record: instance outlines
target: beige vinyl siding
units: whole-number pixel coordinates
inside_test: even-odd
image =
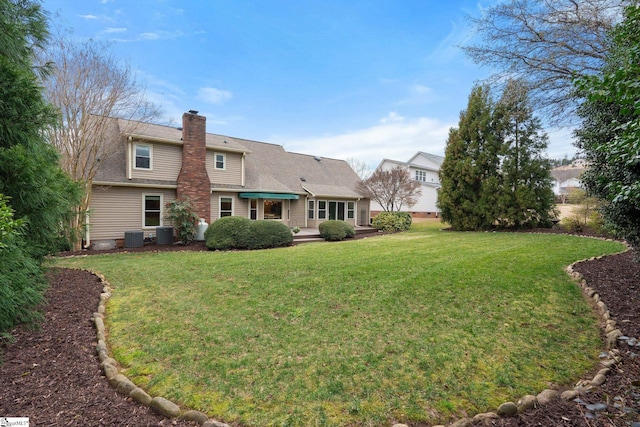
[[[307,201],[305,197],[301,197],[297,200],[291,200],[290,213],[290,220],[288,225],[291,227],[297,226],[298,227],[305,227],[305,219],[307,210],[306,209],[306,205]]]
[[[242,185],[242,159],[243,155],[240,153],[227,153],[220,151],[216,151],[212,149],[207,149],[206,167],[209,178],[212,184],[237,185]],[[225,158],[225,169],[215,169],[215,154],[224,154]]]
[[[143,229],[143,194],[162,194],[162,208],[167,203],[175,199],[175,190],[146,188],[112,187],[97,186],[93,188],[90,206],[90,237],[92,241],[110,239],[124,239],[124,231],[137,230],[143,230],[145,237],[149,237],[149,233],[155,234],[155,228],[149,228]]]
[[[152,170],[147,170],[131,168],[131,178],[161,180],[176,181],[181,168],[182,158],[182,147],[175,145],[155,143],[139,142],[142,144],[152,146]],[[135,162],[135,151],[132,157],[130,161]],[[135,150],[135,140],[132,144],[132,150]]]

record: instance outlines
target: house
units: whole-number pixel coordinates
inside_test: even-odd
[[[412,217],[421,218],[432,218],[440,216],[437,206],[438,191],[440,187],[439,172],[441,166],[444,159],[443,157],[423,152],[417,152],[408,162],[403,162],[387,159],[383,159],[376,169],[385,171],[398,167],[407,169],[413,179],[421,183],[421,187],[422,193],[415,205],[411,206],[402,206],[401,211],[412,213]],[[371,202],[371,215],[374,216],[383,211],[383,207],[373,200]]]
[[[565,203],[568,197],[572,191],[583,188],[580,179],[580,177],[586,168],[585,164],[583,162],[576,164],[575,162],[568,166],[562,166],[554,168],[550,171],[552,178],[553,190],[556,197],[560,202]]]
[[[88,242],[121,242],[128,230],[144,231],[144,238],[154,237],[158,227],[165,227],[164,212],[167,203],[180,197],[187,196],[192,200],[198,215],[209,223],[225,216],[243,216],[253,220],[263,219],[280,221],[291,227],[316,227],[325,220],[334,219],[344,220],[354,225],[367,225],[369,221],[369,200],[357,191],[358,177],[346,161],[287,152],[283,146],[207,133],[205,117],[191,111],[183,115],[183,127],[179,128],[115,119],[106,138],[115,145],[115,153],[102,162],[93,182],[87,238]]]

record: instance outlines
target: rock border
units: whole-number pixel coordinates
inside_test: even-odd
[[[617,346],[619,341],[627,342],[632,341],[640,343],[640,339],[624,336],[617,326],[617,322],[611,318],[610,312],[596,291],[588,285],[582,274],[573,270],[573,266],[579,263],[604,258],[600,256],[574,262],[564,269],[567,273],[581,288],[585,296],[589,298],[604,324],[604,332],[606,336],[606,350],[600,354],[601,369],[589,380],[579,380],[573,388],[562,392],[552,389],[546,389],[535,395],[525,395],[516,402],[509,401],[502,404],[493,412],[479,413],[473,417],[460,419],[448,425],[450,427],[469,427],[478,422],[489,422],[489,420],[516,416],[529,410],[557,399],[573,400],[603,384],[614,366],[621,360]],[[181,418],[188,421],[192,421],[203,427],[231,427],[230,425],[210,418],[200,411],[181,409],[177,404],[160,396],[152,397],[121,373],[116,360],[109,356],[104,321],[106,310],[106,304],[112,293],[112,289],[104,276],[93,271],[86,270],[99,279],[103,286],[97,311],[93,315],[97,336],[96,352],[100,361],[100,366],[109,383],[117,392],[126,396],[168,418]],[[405,424],[396,423],[392,427],[409,427]],[[435,425],[431,427],[445,427],[445,425]]]

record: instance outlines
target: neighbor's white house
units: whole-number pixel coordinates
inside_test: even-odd
[[[420,218],[430,218],[439,217],[439,210],[437,206],[438,191],[440,187],[439,173],[444,157],[423,152],[417,152],[409,161],[405,162],[387,159],[383,159],[376,169],[386,171],[397,167],[401,167],[407,169],[413,179],[421,183],[421,187],[422,193],[415,205],[411,206],[402,206],[401,211],[411,213],[413,217]],[[371,213],[372,217],[383,211],[383,207],[371,199]]]

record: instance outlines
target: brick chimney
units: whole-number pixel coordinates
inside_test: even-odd
[[[183,129],[182,133],[183,145],[183,151],[182,166],[177,181],[177,197],[180,198],[186,196],[190,198],[198,216],[209,222],[211,210],[210,182],[206,168],[206,117],[197,115],[197,111],[190,110],[189,112],[183,114]]]

